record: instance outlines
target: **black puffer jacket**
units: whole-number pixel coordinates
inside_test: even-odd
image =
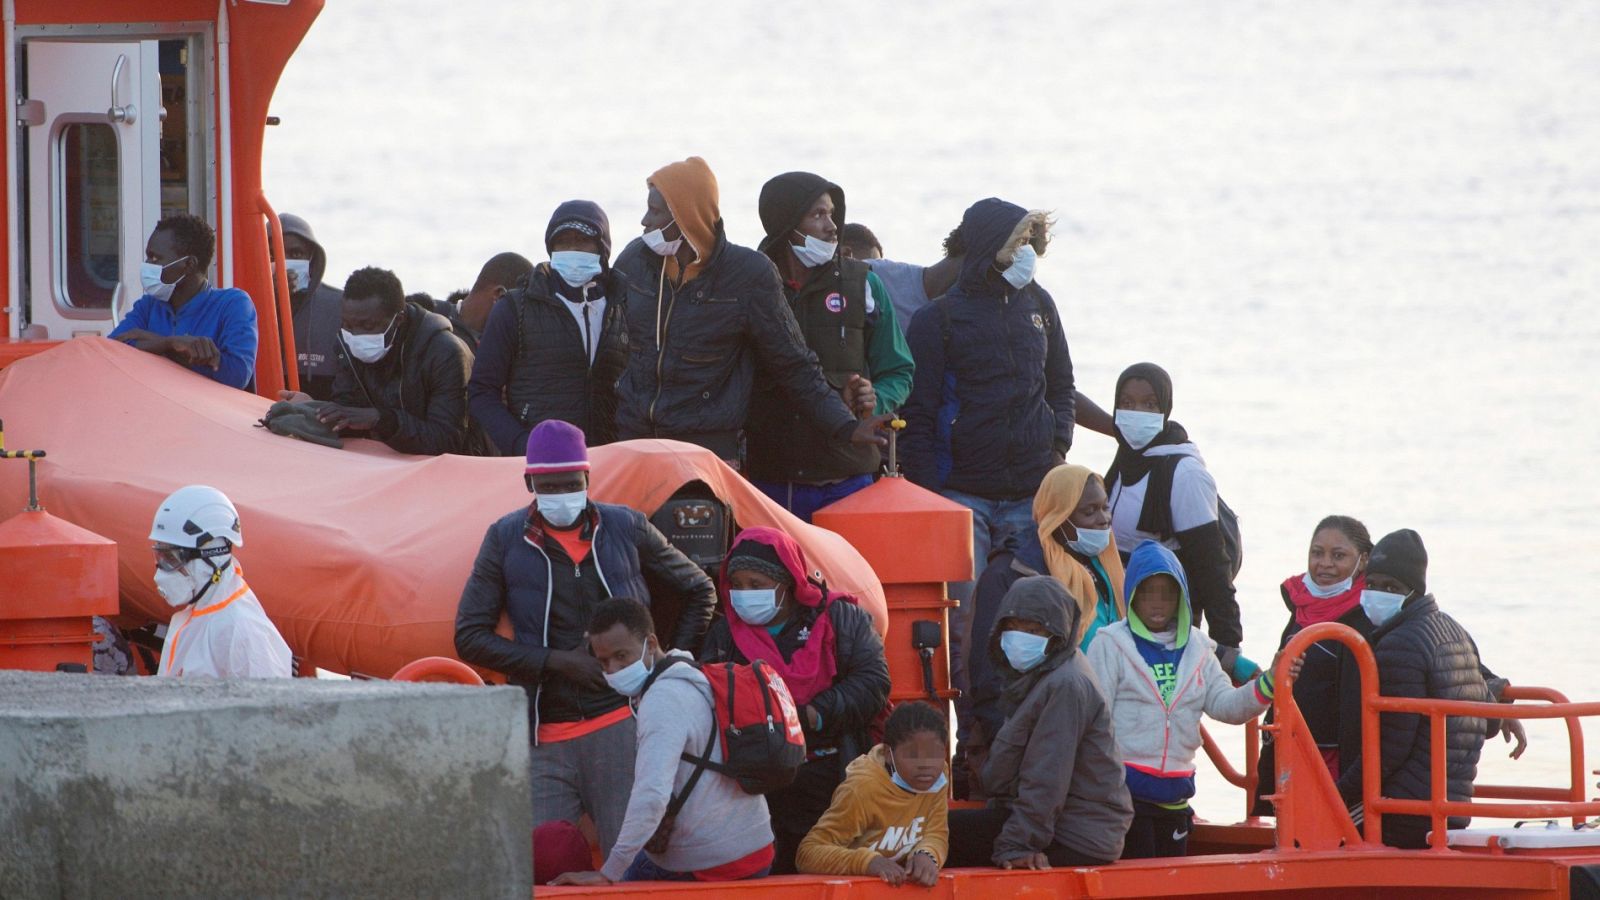
[[[1383,696],[1491,702],[1492,698],[1483,676],[1475,643],[1464,628],[1440,609],[1431,594],[1412,598],[1394,618],[1371,634],[1379,672],[1380,692]],[[1383,796],[1400,799],[1430,799],[1431,741],[1428,719],[1420,714],[1383,713],[1380,720]],[[1451,800],[1470,800],[1482,744],[1498,723],[1475,717],[1449,717],[1446,732],[1448,796]],[[1357,759],[1345,768],[1337,786],[1358,824],[1361,820],[1362,760]],[[1451,817],[1450,828],[1466,827],[1465,817]],[[1354,684],[1346,683],[1343,690],[1357,689]]]
[[[833,686],[815,695],[810,702],[822,718],[822,729],[814,734],[806,721],[808,747],[812,749],[835,746],[839,749],[841,767],[873,747],[868,730],[885,707],[891,687],[883,643],[874,630],[871,616],[851,602],[830,599],[825,608],[834,625],[837,671]],[[749,663],[732,640],[727,620],[719,617],[710,627],[699,659],[706,662],[727,661]],[[774,640],[787,661],[803,643],[800,637],[817,618],[817,609],[801,606]]]
[[[497,301],[486,324],[468,386],[471,413],[503,455],[523,455],[528,434],[537,423],[558,418],[582,429],[590,447],[614,441],[615,385],[627,361],[627,335],[620,282],[610,271],[601,276],[600,285],[606,304],[603,313],[592,314],[591,326],[598,335],[598,347],[591,364],[586,341],[576,318],[557,293],[549,263],[542,263],[516,288]]]
[[[338,349],[340,367],[333,386],[333,402],[350,407],[379,409],[380,418],[371,435],[399,452],[414,454],[476,453],[481,446],[468,422],[465,384],[473,363],[471,352],[452,334],[448,320],[415,304],[406,304],[391,350],[374,365],[353,360],[340,342]]]
[[[630,355],[618,388],[618,438],[669,437],[704,444],[725,457],[744,424],[758,367],[819,427],[840,442],[847,441],[856,421],[828,384],[813,353],[807,348],[785,297],[777,270],[764,254],[728,243],[719,221],[711,259],[697,277],[678,287],[662,279],[663,259],[635,238],[622,252],[613,266],[624,282]]]

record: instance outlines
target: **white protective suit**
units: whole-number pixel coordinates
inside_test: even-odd
[[[239,565],[232,564],[217,585],[212,586],[200,603],[184,607],[175,614],[170,622],[158,672],[159,676],[268,677],[290,677],[292,673],[292,653],[244,580]]]

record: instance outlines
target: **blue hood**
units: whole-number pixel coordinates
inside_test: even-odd
[[[1019,222],[1027,215],[1027,209],[996,198],[988,198],[971,205],[964,214],[958,230],[965,248],[958,283],[968,296],[1002,296],[1010,287],[994,269],[995,257],[1004,246]]]
[[[1165,574],[1174,578],[1180,586],[1181,598],[1177,619],[1176,647],[1183,647],[1193,622],[1189,588],[1184,568],[1173,552],[1161,544],[1146,539],[1134,549],[1128,560],[1124,584],[1124,599],[1128,614],[1129,627],[1136,635],[1149,639],[1150,633],[1133,609],[1133,598],[1139,584],[1151,576]]]

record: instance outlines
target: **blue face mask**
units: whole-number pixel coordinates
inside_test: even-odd
[[[1014,288],[1020,289],[1033,280],[1037,261],[1037,253],[1030,244],[1025,244],[1015,252],[1010,266],[1001,273],[1003,278]]]
[[[1163,414],[1125,409],[1117,409],[1114,414],[1115,426],[1129,446],[1136,450],[1142,450],[1152,442],[1165,428],[1165,418]]]
[[[1096,529],[1076,528],[1078,535],[1077,540],[1068,540],[1067,544],[1070,548],[1087,557],[1094,558],[1099,556],[1109,545],[1112,532],[1108,529]]]
[[[1380,627],[1395,616],[1401,609],[1409,594],[1399,594],[1368,589],[1362,591],[1360,603],[1369,620],[1376,626]]]
[[[1007,630],[1002,633],[1000,641],[1002,650],[1012,668],[1020,672],[1026,672],[1043,661],[1049,638],[1015,630]]]
[[[1303,578],[1303,583],[1311,595],[1320,599],[1326,599],[1334,597],[1349,591],[1353,585],[1353,574],[1332,585],[1325,586],[1317,584],[1308,572]]]
[[[649,654],[647,648],[635,662],[614,673],[605,673],[604,677],[609,686],[617,693],[630,699],[640,695],[652,668],[645,664],[645,655]]]
[[[775,589],[737,590],[729,590],[729,599],[734,611],[742,621],[753,626],[762,626],[768,624],[778,613],[777,593]]]
[[[556,251],[551,254],[550,266],[571,286],[580,287],[593,281],[602,273],[602,267],[599,254],[581,251]]]
[[[938,778],[930,788],[925,791],[920,791],[913,787],[900,776],[897,765],[895,764],[892,751],[889,751],[889,758],[891,778],[895,785],[910,793],[936,794],[942,791],[947,783],[947,775],[942,771]]]

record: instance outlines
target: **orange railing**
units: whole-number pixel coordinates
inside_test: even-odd
[[[1227,756],[1202,724],[1200,731],[1204,751],[1221,776],[1229,783],[1243,790],[1245,795],[1245,822],[1259,821],[1252,811],[1257,792],[1260,749],[1260,723],[1253,719],[1245,725],[1245,765],[1243,774],[1234,768]]]
[[[1449,816],[1525,819],[1572,819],[1576,823],[1600,813],[1600,801],[1584,802],[1581,716],[1600,716],[1600,702],[1572,703],[1555,691],[1538,688],[1508,688],[1507,698],[1545,700],[1545,704],[1521,706],[1497,703],[1380,696],[1376,661],[1366,641],[1354,630],[1336,623],[1321,623],[1302,630],[1286,647],[1277,670],[1276,723],[1268,728],[1276,732],[1277,792],[1270,796],[1278,810],[1278,848],[1329,849],[1337,846],[1380,845],[1384,814],[1427,815],[1432,821],[1431,846],[1436,850],[1445,849]],[[1486,785],[1474,792],[1481,798],[1524,800],[1515,803],[1448,800],[1447,787],[1446,722],[1449,716],[1495,719],[1563,719],[1568,726],[1571,782],[1567,789]],[[1324,639],[1338,641],[1350,649],[1358,664],[1362,690],[1363,834],[1358,834],[1349,815],[1328,815],[1344,806],[1293,697],[1293,679],[1288,670],[1289,661]],[[1428,719],[1431,744],[1431,799],[1407,800],[1382,796],[1379,716],[1385,712],[1418,714]]]

